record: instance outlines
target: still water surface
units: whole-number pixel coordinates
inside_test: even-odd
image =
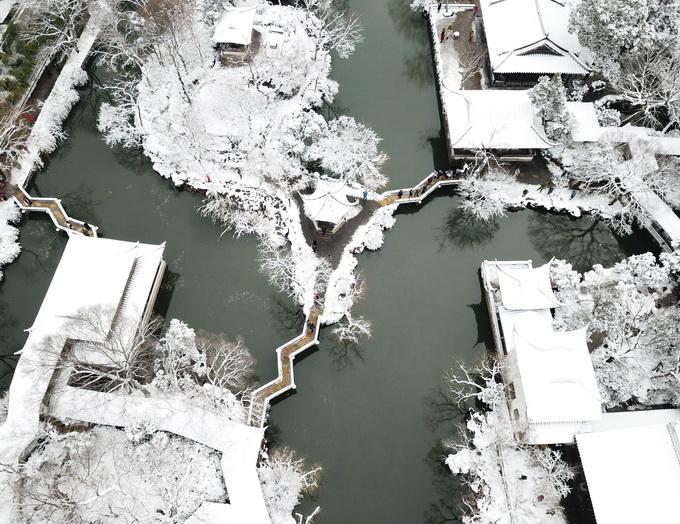
[[[455,522],[450,506],[455,485],[442,465],[441,439],[451,435],[461,416],[437,403],[437,389],[444,387],[444,373],[455,361],[476,358],[490,337],[477,271],[483,258],[548,260],[552,256],[565,257],[583,269],[594,262],[610,263],[637,249],[629,243],[622,247],[605,228],[591,221],[522,211],[489,225],[473,224],[459,215],[455,196],[443,194],[418,210],[403,211],[380,252],[361,255],[359,267],[367,283],[367,294],[356,310],[373,322],[373,336],[354,348],[338,347],[324,330],[319,348],[296,365],[298,393],[273,407],[268,435],[276,444],[290,446],[325,469],[318,498],[305,503],[306,510],[321,504],[323,524]],[[266,381],[275,371],[274,347],[297,334],[301,323],[296,306],[272,289],[257,269],[255,239],[234,239],[196,213],[201,195],[179,191],[153,173],[148,161],[109,149],[95,131],[96,90],[88,89],[66,125],[70,138],[52,158],[33,188],[34,193],[62,197],[67,210],[77,217],[100,226],[106,237],[159,243],[165,241],[169,272],[158,307],[169,318],[181,318],[196,328],[243,337],[258,361],[257,372]],[[411,185],[435,168],[446,166],[426,28],[421,18],[409,12],[406,0],[349,1],[350,6],[362,16],[366,39],[352,59],[337,62],[333,74],[340,84],[340,94],[331,112],[350,114],[375,129],[384,138],[383,149],[391,156],[386,169],[395,186]],[[20,348],[52,276],[65,242],[45,219],[31,215],[21,227],[22,256],[7,269],[0,290],[0,351],[6,356]],[[3,390],[11,377],[11,363],[3,361]]]

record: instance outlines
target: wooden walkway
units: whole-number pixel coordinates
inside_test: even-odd
[[[66,232],[69,236],[74,234],[97,237],[97,227],[71,217],[67,214],[62,205],[60,200],[55,198],[39,198],[30,196],[23,187],[19,187],[14,190],[13,198],[15,202],[23,212],[28,211],[36,211],[46,213],[49,215],[57,230]]]
[[[415,187],[387,191],[382,194],[382,198],[379,202],[381,206],[387,206],[395,203],[400,204],[409,204],[411,203],[420,204],[430,195],[439,188],[449,186],[453,186],[458,184],[459,175],[453,171],[435,171],[423,179]]]
[[[318,338],[320,327],[320,317],[323,310],[323,304],[316,303],[307,317],[301,334],[276,349],[278,370],[278,376],[273,380],[263,385],[252,393],[248,423],[260,427],[264,425],[268,408],[272,401],[290,391],[296,389],[294,378],[294,360],[296,356],[319,343]],[[411,188],[391,190],[382,194],[378,202],[382,206],[394,204],[421,204],[428,196],[441,187],[452,186],[458,183],[457,174],[452,171],[435,171]]]
[[[252,394],[249,416],[249,424],[257,426],[263,426],[266,418],[266,412],[271,401],[296,388],[294,380],[294,360],[296,356],[319,343],[318,338],[320,326],[321,305],[315,304],[310,313],[306,318],[302,333],[297,337],[289,341],[276,349],[278,370],[278,376],[273,380],[263,385]]]

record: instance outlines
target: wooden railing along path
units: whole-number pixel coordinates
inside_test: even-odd
[[[76,234],[94,237],[97,237],[97,227],[71,217],[66,212],[61,203],[60,199],[54,198],[43,198],[33,197],[28,194],[24,188],[20,187],[15,189],[13,196],[15,202],[23,212],[28,211],[35,211],[47,213],[49,215],[57,230],[65,231],[69,235]]]
[[[379,202],[381,206],[386,206],[394,203],[401,204],[413,203],[417,204],[421,204],[428,196],[441,187],[456,185],[459,181],[458,175],[452,171],[435,171],[423,179],[415,187],[385,191],[382,195],[382,198]]]
[[[277,356],[278,374],[277,378],[262,386],[253,392],[249,415],[249,424],[259,426],[264,424],[269,403],[276,398],[296,388],[294,380],[294,361],[295,357],[311,347],[319,343],[318,338],[320,327],[320,321],[321,309],[319,305],[315,305],[306,318],[302,333],[297,337],[284,344],[276,349]]]

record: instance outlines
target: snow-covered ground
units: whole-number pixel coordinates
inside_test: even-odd
[[[391,204],[391,205],[379,208],[372,216],[367,223],[358,228],[350,241],[344,249],[340,262],[329,278],[325,298],[323,314],[321,318],[321,322],[328,325],[337,323],[345,319],[352,322],[351,310],[356,296],[357,277],[355,271],[358,262],[356,256],[365,249],[376,250],[382,246],[384,241],[384,231],[392,228],[396,221],[393,215],[399,204]]]

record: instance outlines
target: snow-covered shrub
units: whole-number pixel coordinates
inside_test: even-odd
[[[272,451],[258,467],[258,473],[262,486],[264,498],[273,524],[291,524],[292,520],[291,516],[294,509],[304,495],[312,495],[318,486],[321,468],[317,466],[308,469],[303,460],[297,457],[293,451],[287,448]]]
[[[567,108],[567,91],[563,84],[560,76],[556,75],[551,78],[547,76],[540,77],[537,84],[528,91],[529,97],[537,111],[538,115],[543,121],[546,134],[551,139],[561,143],[566,143],[570,141],[572,132],[574,125],[574,120],[572,115]]]

